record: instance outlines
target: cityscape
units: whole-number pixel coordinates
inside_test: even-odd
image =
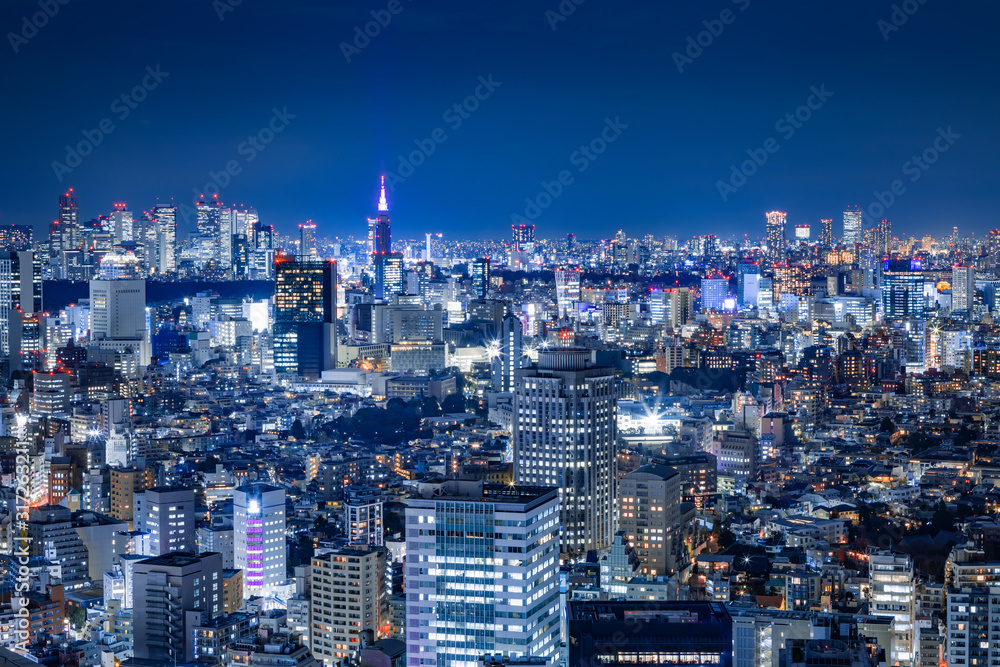
[[[860,78],[916,105],[875,112],[853,98],[854,55],[835,66],[800,43],[789,47],[803,62],[778,69],[762,45],[734,54],[752,20],[857,22],[866,17],[874,68],[896,66],[888,48],[954,58],[953,15],[925,0],[842,10],[846,16],[780,15],[746,0],[684,10],[647,2],[619,11],[593,0],[460,10],[449,0],[318,6],[217,0],[183,5],[202,22],[174,42],[158,32],[134,48],[177,57],[177,65],[151,64],[95,124],[86,99],[64,121],[39,120],[62,144],[66,122],[88,127],[53,156],[12,135],[10,153],[32,151],[0,196],[0,663],[16,667],[607,667],[646,665],[701,667],[974,667],[1000,663],[1000,221],[995,219],[993,91],[949,96],[951,77],[926,64],[927,89],[914,93],[907,79]],[[734,75],[771,90],[712,113],[739,126],[736,149],[704,141],[704,160],[675,160],[656,173],[635,157],[675,131],[622,102],[621,113],[569,105],[561,120],[585,138],[553,153],[543,119],[529,131],[512,107],[487,118],[502,96],[554,88],[535,100],[540,118],[581,89],[603,103],[617,84],[623,100],[639,90],[654,54],[664,75],[742,89]],[[51,72],[36,51],[73,59],[64,30],[95,25],[88,9],[66,0],[18,1],[7,39],[23,72]],[[319,159],[315,107],[269,101],[264,125],[242,138],[243,109],[299,80],[325,81],[330,65],[306,58],[329,28],[323,53],[352,74],[331,74],[373,117],[353,122],[318,89],[309,92],[345,135]],[[577,63],[562,80],[530,78],[535,61],[506,52],[519,39],[571,44]],[[236,77],[193,113],[174,98],[151,110],[178,79],[198,88],[228,72]],[[594,49],[684,18],[646,52],[607,51],[608,69],[590,63]],[[387,117],[445,112],[398,150]],[[444,69],[416,62],[443,54],[438,36],[483,43]],[[123,26],[178,20],[174,8],[137,10],[113,0]],[[80,52],[93,75],[133,80],[136,67]],[[201,160],[217,146],[201,132],[236,136],[231,160]],[[257,30],[281,42],[236,65]],[[193,69],[172,44],[217,53]],[[824,162],[815,135],[858,160]],[[49,113],[40,93],[26,88],[20,97],[36,116]],[[713,49],[758,73],[721,70]],[[858,147],[879,136],[888,167]],[[714,93],[695,83],[691,105],[712,105]],[[437,98],[457,80],[465,91],[452,106]],[[240,89],[245,70],[258,70],[260,89]],[[287,32],[290,19],[306,18],[301,39]],[[399,81],[412,75],[427,88],[417,95]],[[304,66],[292,73],[286,45]],[[400,78],[379,69],[393,58]]]

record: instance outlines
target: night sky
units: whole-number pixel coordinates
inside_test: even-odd
[[[842,212],[849,203],[877,213],[875,191],[898,190],[886,212],[897,235],[947,234],[955,224],[966,234],[999,227],[997,178],[1000,156],[998,2],[898,2],[876,0],[769,2],[754,0],[612,2],[608,0],[382,1],[165,0],[158,2],[84,0],[5,1],[0,11],[5,159],[0,164],[0,224],[34,224],[40,232],[56,215],[58,194],[75,187],[85,219],[108,213],[114,200],[127,200],[134,211],[149,209],[157,199],[188,203],[229,163],[237,172],[221,190],[222,201],[255,206],[263,220],[286,232],[308,218],[318,223],[320,236],[364,235],[364,220],[376,207],[378,174],[394,172],[390,202],[395,238],[415,238],[430,230],[454,238],[507,237],[512,214],[534,219],[540,237],[606,238],[623,228],[628,235],[763,234],[765,210],[786,210],[790,226],[832,216],[838,237]],[[750,155],[768,158],[735,191],[720,187]],[[84,131],[101,142],[73,168],[65,147],[87,142]],[[24,25],[42,4],[59,8],[37,31]],[[355,34],[373,20],[373,10],[386,22],[366,43]],[[418,151],[417,140],[424,146],[411,173],[398,159]],[[927,150],[937,161],[921,166],[908,161]],[[121,100],[137,86],[143,101]],[[805,122],[781,120],[798,111]],[[577,152],[590,144],[602,154]]]

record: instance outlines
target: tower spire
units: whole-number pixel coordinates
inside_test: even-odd
[[[381,177],[381,187],[379,200],[378,207],[378,212],[388,212],[388,205],[385,190],[384,174]]]

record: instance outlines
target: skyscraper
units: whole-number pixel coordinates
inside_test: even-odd
[[[133,216],[131,211],[127,210],[127,204],[123,202],[116,202],[109,218],[109,222],[115,243],[127,242],[133,240]]]
[[[244,597],[268,595],[273,587],[286,579],[285,490],[264,484],[253,484],[239,487],[233,491],[234,521],[234,559],[235,567],[243,570]]]
[[[143,509],[143,529],[150,533],[150,552],[154,557],[176,551],[189,552],[196,552],[195,517],[195,490],[188,488],[155,487],[145,490],[145,505]]]
[[[330,260],[281,256],[275,259],[274,336],[274,356],[275,372],[314,379],[318,379],[323,371],[336,367],[336,296],[337,284],[336,263]]]
[[[766,256],[770,264],[780,263],[785,259],[785,239],[787,220],[787,213],[778,211],[773,211],[766,214],[766,241],[767,251]]]
[[[463,667],[477,665],[483,655],[498,654],[511,657],[537,657],[555,663],[560,643],[559,564],[559,495],[557,489],[485,484],[481,482],[452,480],[418,484],[418,494],[408,500],[406,511],[407,539],[406,561],[413,564],[406,577],[407,625],[420,630],[406,633],[409,664]]]
[[[375,218],[368,218],[368,242],[369,252],[374,270],[374,281],[375,285],[374,292],[376,298],[385,298],[385,270],[384,259],[391,251],[391,237],[390,220],[388,216],[388,205],[385,190],[384,176],[382,176],[378,207],[378,212]]]
[[[491,377],[493,390],[499,392],[509,392],[514,391],[515,383],[515,372],[522,367],[523,359],[523,329],[521,321],[512,313],[508,313],[501,318],[498,339],[490,342],[487,348],[491,363]]]
[[[590,350],[575,348],[541,350],[537,366],[515,371],[516,384],[513,409],[514,475],[516,484],[554,486],[562,489],[562,550],[564,554],[581,555],[592,549],[606,548],[613,540],[616,467],[615,449],[616,433],[616,408],[615,373],[613,369],[596,367]]]
[[[924,315],[924,277],[920,272],[910,271],[884,271],[882,279],[882,302],[883,318],[892,320],[911,318],[923,319]]]
[[[12,348],[11,332],[12,320],[17,311],[24,313],[40,313],[42,309],[42,275],[41,260],[30,251],[0,251],[0,355],[16,354],[18,350]]]
[[[149,365],[151,351],[145,316],[146,298],[146,285],[143,279],[104,280],[95,279],[90,281],[91,333],[91,343],[103,349],[131,350],[139,355],[139,365]]]
[[[565,268],[557,268],[555,272],[556,295],[559,317],[570,317],[574,302],[580,301],[581,279],[581,270],[575,267],[569,267]]]
[[[67,192],[59,197],[59,208],[58,219],[50,227],[49,241],[50,251],[50,266],[53,277],[63,279],[67,277],[67,262],[65,253],[77,250],[81,243],[79,212],[79,201],[74,191],[71,187]]]
[[[957,265],[952,267],[952,279],[951,283],[952,299],[952,311],[970,314],[975,304],[976,271],[974,266]]]
[[[158,249],[157,274],[170,275],[176,272],[176,206],[158,205],[153,208],[153,221],[155,225],[158,243]]]
[[[756,307],[760,276],[760,266],[755,262],[746,261],[737,265],[737,304],[741,307]]]
[[[843,225],[842,244],[849,248],[862,241],[862,224],[863,226],[862,212],[856,206],[843,212]]]
[[[820,246],[824,249],[829,249],[833,247],[832,219],[820,219],[820,235],[819,240]]]
[[[877,252],[883,255],[889,253],[892,239],[891,221],[887,219],[883,219],[878,223],[877,234],[878,247],[876,248]]]
[[[298,256],[303,257],[315,256],[317,254],[316,241],[316,225],[310,221],[299,225],[300,236]]]
[[[475,298],[481,300],[486,298],[488,293],[490,280],[490,257],[475,258],[471,265],[472,293]]]

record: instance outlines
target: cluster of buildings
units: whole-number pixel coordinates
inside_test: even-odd
[[[1000,330],[995,323],[1000,237],[900,240],[885,220],[868,229],[859,210],[845,211],[841,239],[823,219],[818,240],[800,223],[789,236],[785,212],[768,212],[761,240],[677,239],[541,240],[529,224],[514,225],[510,241],[393,241],[384,184],[365,236],[330,240],[310,221],[289,238],[262,226],[254,210],[202,199],[192,206],[192,234],[177,241],[178,206],[133,216],[122,203],[109,215],[82,224],[74,192],[60,196],[59,216],[44,242],[34,243],[30,228],[0,228],[0,372],[0,641],[5,661],[49,665],[379,665],[845,665],[987,665],[1000,660],[995,617],[1000,617],[1000,447]],[[87,295],[47,311],[47,299],[69,281],[87,281]],[[187,296],[150,300],[151,285],[173,281]],[[267,296],[239,286],[273,280]]]

